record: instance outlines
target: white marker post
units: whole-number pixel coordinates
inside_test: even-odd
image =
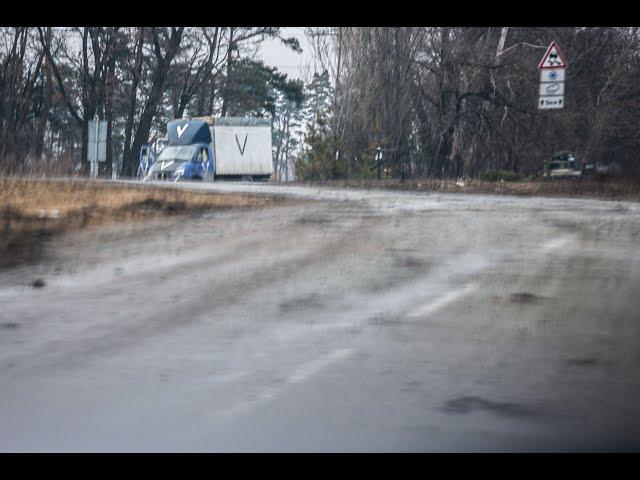
[[[540,81],[538,105],[538,109],[559,109],[564,107],[565,76],[566,62],[556,43],[552,42],[549,46],[538,66],[540,70]]]
[[[377,169],[377,179],[381,179],[381,174],[382,154],[382,150],[379,144],[376,150],[376,152],[375,158]]]

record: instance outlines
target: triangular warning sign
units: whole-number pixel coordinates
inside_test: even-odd
[[[538,69],[553,69],[566,68],[567,66],[566,62],[557,44],[553,41],[549,46],[547,50],[539,64]]]

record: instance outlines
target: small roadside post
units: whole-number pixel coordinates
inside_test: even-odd
[[[552,41],[541,60],[538,67],[540,71],[540,80],[538,104],[538,109],[560,109],[564,107],[565,75],[567,64],[556,42]]]
[[[380,145],[377,146],[375,158],[377,170],[377,179],[380,180],[381,176],[381,172],[382,154],[382,150],[380,146]]]

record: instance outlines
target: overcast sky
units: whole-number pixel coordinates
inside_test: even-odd
[[[275,66],[282,72],[287,74],[289,78],[301,79],[307,81],[305,72],[311,69],[311,75],[313,72],[312,68],[313,58],[304,31],[304,27],[283,27],[281,30],[283,38],[297,37],[304,52],[298,53],[283,45],[281,41],[272,39],[265,40],[261,45],[258,55],[267,65]]]
[[[267,39],[263,42],[261,42],[256,56],[264,61],[268,65],[275,66],[282,72],[287,74],[289,78],[310,81],[313,74],[313,56],[305,34],[305,27],[282,27],[281,30],[283,38],[294,37],[298,39],[303,50],[303,53],[298,53],[287,47],[280,40],[274,39]],[[80,50],[81,44],[80,38],[76,35],[71,35],[71,42]]]

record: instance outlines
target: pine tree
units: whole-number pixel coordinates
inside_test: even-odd
[[[333,92],[328,71],[326,70],[320,74],[315,73],[312,80],[307,86],[304,113],[307,123],[307,129],[304,139],[304,149],[301,156],[296,161],[296,176],[302,180],[325,180],[343,178],[347,176],[349,172],[348,166],[340,155],[340,148],[339,143],[332,134],[330,126],[332,115],[332,104]]]

